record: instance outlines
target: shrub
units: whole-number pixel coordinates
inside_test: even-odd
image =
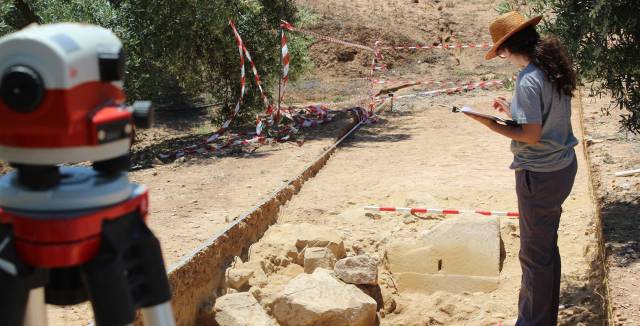
[[[612,105],[603,109],[609,115],[613,109],[620,109],[621,126],[634,133],[640,132],[640,16],[640,1],[563,0],[537,0],[535,8],[536,12],[548,11],[554,19],[544,25],[546,29],[560,38],[577,67],[580,76],[584,81],[593,82],[592,91],[596,94],[610,93],[615,101]]]
[[[249,0],[237,1],[215,0],[206,1],[186,0],[40,0],[29,1],[14,0],[0,3],[0,35],[19,29],[33,22],[50,23],[69,21],[91,23],[111,29],[122,40],[127,56],[125,87],[130,99],[151,99],[157,104],[178,109],[190,107],[205,99],[223,103],[225,108],[232,108],[239,94],[239,61],[237,47],[227,21],[228,17],[234,20],[259,70],[265,90],[271,90],[280,73],[279,36],[276,32],[281,18],[297,24],[299,16],[292,0]],[[306,54],[306,42],[304,38],[290,37],[289,48],[293,58],[290,78],[295,78],[310,62]],[[263,110],[260,95],[251,78],[247,78],[248,91],[242,108],[245,119],[252,119],[256,111]],[[222,120],[229,112],[221,112]]]

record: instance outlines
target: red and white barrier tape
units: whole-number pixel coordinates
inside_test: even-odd
[[[295,104],[289,105],[292,107],[302,107],[319,106],[317,105],[328,107],[337,107],[350,105],[357,104],[363,104],[371,100],[371,96],[360,96],[362,97],[357,97],[350,99],[342,101],[330,102],[319,102],[303,104]],[[379,103],[383,102],[388,98],[380,97],[375,99],[375,103]]]
[[[246,80],[245,79],[245,69],[243,51],[244,45],[242,40],[232,20],[229,20],[229,23],[232,29],[236,43],[238,47],[240,59],[240,78],[241,90],[239,98],[233,111],[229,117],[223,124],[216,132],[205,141],[208,143],[213,142],[223,134],[227,129],[233,120],[237,115],[239,113],[241,104],[245,91]]]
[[[252,58],[244,42],[242,45],[242,50],[247,60],[250,63],[255,82],[260,92],[261,98],[265,107],[265,114],[269,116],[269,120],[273,119],[274,111],[262,86],[262,82],[255,63]],[[265,122],[262,121],[258,115],[256,123],[256,132],[258,136],[262,134],[263,129],[271,124],[269,121]],[[230,24],[237,39],[241,38],[235,26],[230,19]],[[243,72],[244,70],[244,61],[242,58],[241,62],[243,66]],[[244,78],[242,78],[241,82],[244,82]]]
[[[258,88],[260,92],[261,98],[265,107],[265,112],[264,112],[267,116],[271,116],[274,111],[263,89],[261,79],[254,62],[251,57],[249,52],[245,46],[243,46],[244,53],[251,66],[255,81]],[[269,122],[263,122],[258,115],[256,123],[256,133],[260,136],[262,134],[262,130],[269,125]]]
[[[246,145],[254,143],[264,144],[275,140],[262,135],[265,128],[273,126],[274,120],[274,111],[262,86],[261,79],[256,66],[233,21],[229,20],[239,50],[241,74],[240,80],[241,91],[234,110],[220,128],[200,144],[192,145],[168,154],[163,153],[158,156],[162,158],[179,157],[189,154],[206,154],[211,151],[217,151],[235,145]],[[248,139],[243,139],[236,135],[229,136],[227,141],[216,145],[211,144],[223,135],[239,112],[246,89],[245,57],[249,62],[265,108],[266,121],[262,120],[258,115],[256,123],[256,135]],[[322,105],[316,104],[294,114],[287,110],[285,114],[293,123],[274,131],[277,135],[275,141],[287,141],[297,132],[297,128],[313,127],[332,120],[334,113]],[[381,55],[380,51],[369,47],[324,36],[306,30],[294,29],[292,25],[284,21],[281,25],[282,29],[281,39],[283,72],[282,85],[279,97],[280,101],[284,96],[288,80],[290,57],[288,49],[286,36],[284,30],[295,31],[310,35],[328,41],[349,46],[357,47],[374,53],[375,57],[372,64],[372,70],[385,68],[376,64]],[[371,113],[366,114],[358,112],[360,123],[375,121]],[[385,101],[377,99],[371,95],[358,101],[372,99],[373,104]],[[275,118],[280,120],[280,107]],[[353,103],[355,100],[349,100],[342,103]]]
[[[520,216],[518,212],[502,211],[473,210],[457,209],[446,209],[424,208],[389,207],[371,206],[367,206],[363,209],[368,211],[391,212],[401,212],[414,214],[417,213],[434,213],[447,215],[469,213],[474,213],[489,216],[501,216],[516,217]]]
[[[294,27],[293,25],[285,21],[282,21],[282,27],[288,30],[293,32],[297,32],[320,39],[333,43],[344,45],[346,46],[358,48],[375,53],[376,53],[376,50],[368,46],[351,42],[349,42],[327,36],[321,35],[317,33],[310,31]]]
[[[272,141],[261,135],[265,128],[271,127],[274,123],[274,111],[262,86],[261,78],[248,50],[241,38],[233,21],[229,20],[240,53],[241,76],[240,80],[241,88],[240,95],[233,112],[220,128],[201,145],[193,145],[169,155],[161,154],[161,158],[182,156],[186,153],[205,153],[211,150],[216,151],[234,145],[246,145],[254,143],[264,143]],[[373,90],[373,85],[395,82],[400,82],[373,78],[375,71],[386,69],[386,65],[381,63],[383,57],[381,50],[451,49],[460,48],[490,48],[491,44],[445,44],[424,46],[420,45],[408,46],[380,47],[380,42],[376,42],[374,48],[360,44],[349,42],[318,34],[314,32],[296,28],[286,21],[282,21],[282,30],[281,39],[283,72],[281,89],[278,100],[283,100],[288,80],[290,59],[286,36],[284,30],[302,33],[323,40],[342,45],[359,48],[374,53],[369,80],[368,96],[339,102],[324,103],[307,106],[305,110],[293,114],[287,109],[285,114],[294,124],[285,126],[274,132],[279,135],[277,141],[286,141],[297,131],[296,127],[311,127],[332,120],[333,114],[326,106],[335,106],[355,103],[369,100],[369,112],[357,112],[362,122],[375,122],[375,105],[386,101],[389,97],[375,97]],[[258,115],[256,123],[256,135],[249,139],[240,139],[238,135],[229,137],[226,142],[214,146],[210,144],[223,135],[239,112],[246,89],[245,57],[249,62],[265,108],[266,121],[263,121]],[[432,81],[417,81],[415,85],[440,85],[449,84],[460,85],[456,87],[393,97],[397,99],[403,98],[456,93],[494,85],[500,85],[504,83],[500,80],[463,84],[430,80]],[[280,106],[275,119],[280,120]]]
[[[505,81],[499,80],[491,80],[493,81],[479,82],[473,83],[462,86],[450,88],[434,90],[405,95],[397,96],[393,97],[396,99],[425,96],[433,96],[443,94],[451,94],[460,92],[465,91],[469,91],[474,90],[478,88],[485,88],[489,86],[503,86]]]
[[[472,84],[476,82],[470,81],[457,80],[453,81],[435,80],[404,80],[382,79],[374,79],[372,82],[375,84],[415,84],[415,86],[423,85],[424,86],[440,86],[449,85],[462,86]]]
[[[213,144],[210,142],[204,142],[200,144],[196,144],[168,153],[161,153],[157,156],[161,159],[176,158],[188,155],[193,155],[197,154],[206,155],[210,153],[215,153],[235,145],[247,145],[257,143],[263,144],[269,141],[265,137],[253,136],[252,138],[242,139],[240,135],[229,135],[224,143],[217,144]]]
[[[499,80],[490,80],[492,81],[459,83],[455,82],[435,82],[423,84],[416,84],[416,86],[421,85],[438,85],[446,83],[457,84],[461,86],[455,87],[428,91],[411,94],[396,96],[392,98],[397,99],[424,96],[432,96],[445,94],[452,94],[464,91],[474,90],[478,88],[485,88],[491,86],[503,86],[505,81]],[[294,104],[289,106],[296,107],[319,106],[334,107],[351,104],[362,103],[372,98],[364,96],[362,97],[358,97],[342,101],[330,102],[321,102],[310,104]],[[389,96],[379,96],[375,98],[375,104],[381,103],[389,99]]]
[[[297,32],[323,40],[338,44],[361,49],[371,52],[373,52],[374,56],[372,60],[370,76],[370,80],[373,80],[373,74],[378,70],[383,70],[387,66],[383,64],[379,64],[383,57],[380,48],[380,42],[376,42],[374,48],[364,45],[346,41],[326,36],[310,31],[294,27],[293,25],[285,21],[281,21],[281,28],[294,32]],[[373,91],[373,83],[370,83],[370,86],[368,90],[368,96],[370,99],[369,107],[371,112],[373,110],[375,105],[378,101],[375,97]],[[322,103],[324,104],[334,105],[338,103]],[[350,99],[347,103],[353,103]]]
[[[467,44],[462,44],[458,43],[456,44],[447,44],[425,45],[415,45],[397,46],[393,46],[381,47],[382,50],[410,50],[433,49],[464,49],[468,48],[487,49],[491,48],[494,45],[487,43],[483,43],[473,44],[475,43]]]
[[[235,145],[246,145],[254,143],[265,143],[267,139],[259,134],[249,139],[241,139],[238,135],[229,137],[227,141],[221,144],[210,145],[215,141],[221,137],[225,133],[235,117],[238,115],[246,89],[245,55],[251,64],[255,80],[261,93],[261,97],[269,113],[273,111],[265,94],[262,87],[260,78],[255,65],[233,21],[229,18],[229,24],[233,32],[239,52],[240,62],[240,81],[241,91],[234,110],[220,128],[216,131],[201,144],[189,146],[183,149],[175,151],[169,154],[163,153],[158,156],[163,159],[174,157],[180,157],[185,155],[194,153],[205,154],[210,151],[217,151]]]
[[[286,88],[288,81],[289,77],[290,57],[288,48],[287,39],[285,33],[285,28],[286,27],[282,26],[281,37],[281,55],[282,65],[283,69],[282,74],[281,88],[279,96],[279,100],[280,104],[284,99],[284,96],[286,92]]]
[[[291,108],[282,108],[283,114],[288,118],[293,121],[294,125],[298,128],[302,128],[315,127],[319,125],[333,120],[335,112],[330,110],[325,106],[319,105],[310,105],[302,110],[298,110]]]

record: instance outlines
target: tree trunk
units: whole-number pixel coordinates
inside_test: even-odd
[[[21,29],[33,23],[39,23],[37,24],[43,23],[41,19],[33,10],[30,5],[23,0],[14,0],[14,4],[21,17],[17,21],[19,26],[13,26],[17,29]]]

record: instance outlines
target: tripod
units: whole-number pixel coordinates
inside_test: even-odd
[[[78,167],[16,165],[16,171],[0,178],[0,290],[0,320],[2,325],[46,325],[45,303],[57,305],[73,305],[89,300],[92,305],[97,325],[125,325],[133,323],[136,309],[141,307],[145,325],[175,325],[170,304],[170,290],[158,241],[145,224],[148,207],[148,192],[144,186],[129,183],[126,172],[104,172],[102,168]]]

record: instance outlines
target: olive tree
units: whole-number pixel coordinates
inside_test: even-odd
[[[560,38],[564,43],[578,70],[580,77],[584,80],[594,82],[593,91],[597,94],[610,93],[616,101],[609,107],[603,109],[607,113],[611,113],[615,110],[620,110],[621,126],[634,133],[640,132],[640,15],[640,1],[614,0],[610,1],[592,0],[536,0],[534,5],[537,12],[548,12],[553,19],[545,25],[546,29]]]
[[[224,103],[223,108],[231,108],[239,95],[239,81],[240,75],[238,51],[227,19],[233,19],[259,70],[266,90],[271,90],[278,80],[280,69],[279,37],[277,30],[281,19],[295,23],[299,23],[299,16],[293,0],[248,0],[238,1],[216,0],[74,0],[14,0],[0,2],[0,35],[22,28],[31,23],[80,22],[95,24],[111,29],[123,42],[127,58],[125,87],[130,99],[150,99],[160,105],[175,108],[186,108],[205,101]],[[300,37],[290,38],[289,49],[294,59],[291,64],[291,78],[295,78],[310,62],[306,54],[308,40]],[[263,108],[258,89],[250,82],[253,78],[247,78],[248,91],[245,98],[243,109],[246,118],[252,118],[255,113]],[[220,120],[229,112],[222,111]]]

